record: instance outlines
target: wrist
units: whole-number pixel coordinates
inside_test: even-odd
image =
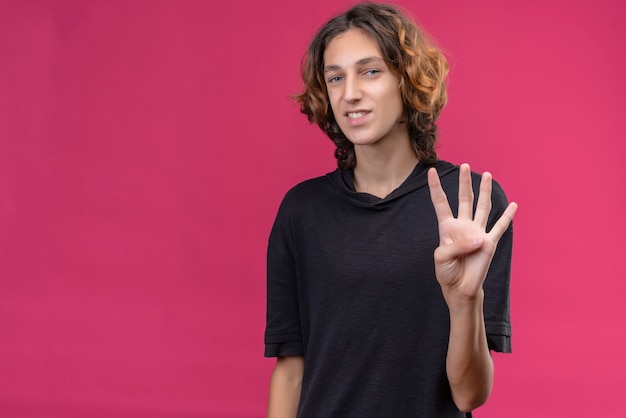
[[[453,289],[443,290],[443,296],[451,315],[456,314],[467,316],[479,312],[482,314],[484,298],[484,292],[482,288],[475,294],[470,296],[466,294],[456,291]]]

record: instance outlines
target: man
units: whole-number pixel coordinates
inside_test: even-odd
[[[393,6],[368,3],[358,5],[324,25],[310,45],[303,73],[305,92],[298,97],[303,112],[336,143],[337,171],[302,183],[286,193],[268,243],[268,302],[265,356],[278,358],[270,386],[268,417],[463,417],[488,399],[494,377],[490,349],[510,352],[510,327],[508,313],[508,291],[512,236],[509,226],[518,205],[506,203],[506,197],[489,173],[483,173],[476,202],[473,185],[480,177],[465,164],[459,167],[437,159],[435,122],[446,101],[445,78],[449,67],[443,55],[427,42],[420,29]]]

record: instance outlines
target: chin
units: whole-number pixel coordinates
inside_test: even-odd
[[[363,146],[368,146],[373,145],[378,141],[376,140],[363,140],[361,139],[357,140],[353,140],[349,139],[352,144],[356,147]]]
[[[378,143],[381,139],[381,137],[375,136],[370,136],[368,137],[364,136],[360,136],[362,137],[352,138],[348,138],[351,143],[355,146],[363,146],[374,145]]]
[[[349,141],[354,145],[356,146],[363,145],[371,145],[377,142],[380,138],[380,137],[373,135],[362,134],[360,135],[356,135],[346,136]]]

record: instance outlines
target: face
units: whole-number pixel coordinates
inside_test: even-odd
[[[404,117],[404,112],[400,89],[400,78],[387,67],[377,42],[361,29],[351,29],[333,38],[326,48],[324,55],[324,76],[332,110],[336,120],[343,133],[356,147],[372,145],[399,140],[408,140],[407,123],[400,123]]]

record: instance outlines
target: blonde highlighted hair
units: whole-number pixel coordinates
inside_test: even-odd
[[[426,34],[412,21],[394,6],[375,3],[361,3],[328,21],[318,32],[311,43],[302,64],[302,77],[305,87],[304,92],[295,97],[310,122],[318,125],[336,145],[335,157],[341,169],[352,169],[357,164],[353,145],[341,131],[335,119],[330,105],[323,73],[324,63],[324,52],[330,41],[340,34],[354,28],[362,30],[375,39],[389,68],[400,77],[401,94],[407,118],[409,134],[412,144],[418,158],[426,164],[434,163],[437,159],[435,148],[437,133],[436,121],[447,100],[446,85],[445,81],[449,68],[447,61],[441,52],[429,40]]]

